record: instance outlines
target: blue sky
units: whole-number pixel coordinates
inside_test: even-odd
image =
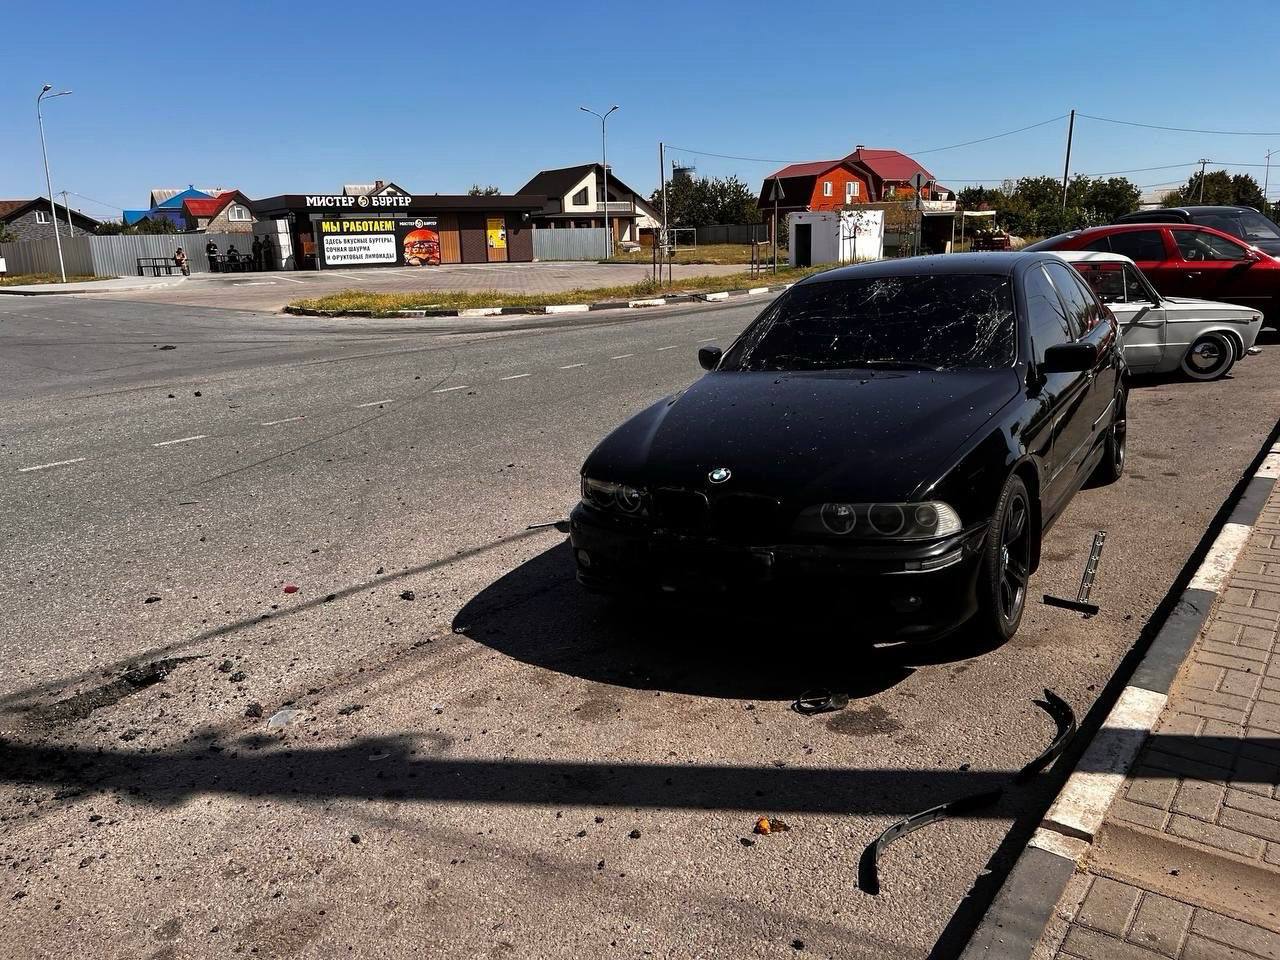
[[[7,46],[0,89],[0,198],[31,197],[44,190],[33,98],[44,81],[75,92],[46,105],[46,124],[55,189],[74,191],[73,203],[94,216],[119,215],[112,205],[144,207],[149,187],[226,183],[256,198],[286,192],[336,192],[344,182],[391,178],[417,193],[458,193],[477,181],[513,191],[539,169],[598,159],[599,124],[576,108],[621,105],[609,122],[609,160],[621,178],[647,193],[658,181],[657,142],[674,144],[667,157],[693,162],[703,175],[737,174],[756,185],[772,164],[712,157],[714,153],[780,160],[823,159],[847,154],[857,143],[915,151],[989,136],[1065,114],[1070,108],[1098,116],[1180,127],[1280,132],[1280,86],[1275,82],[1280,30],[1275,2],[1157,2],[821,3],[698,2],[633,4],[540,2],[362,6],[323,0],[306,3],[8,3],[4,16],[6,35],[27,39]],[[1195,159],[1261,164],[1280,137],[1204,136],[1078,119],[1072,171],[1086,173],[1186,164],[1130,174],[1141,185],[1184,180]],[[1065,120],[1011,136],[918,157],[946,184],[1062,171]],[[1280,170],[1268,192],[1280,197]]]

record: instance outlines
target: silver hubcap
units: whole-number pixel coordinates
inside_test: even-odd
[[[1193,349],[1191,356],[1191,362],[1198,370],[1206,372],[1211,370],[1221,361],[1222,353],[1218,345],[1212,342],[1205,342]]]

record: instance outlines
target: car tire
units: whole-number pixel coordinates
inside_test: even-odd
[[[1112,420],[1107,429],[1107,435],[1104,441],[1104,454],[1091,479],[1091,486],[1101,486],[1116,482],[1122,476],[1125,464],[1127,441],[1127,389],[1122,387],[1116,394]]]
[[[978,580],[978,627],[1001,641],[1007,641],[1017,632],[1025,609],[1034,541],[1039,532],[1033,528],[1035,515],[1026,486],[1017,474],[1009,476],[998,500],[984,543]]]
[[[1181,369],[1189,378],[1199,381],[1210,381],[1218,379],[1226,375],[1235,363],[1236,355],[1234,344],[1226,334],[1213,332],[1205,334],[1196,339],[1188,349],[1181,362]]]

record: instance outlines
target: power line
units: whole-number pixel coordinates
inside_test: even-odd
[[[1257,136],[1278,137],[1280,133],[1274,132],[1244,131],[1234,131],[1188,128],[1151,124],[1103,117],[1078,113],[1077,116],[1108,123],[1168,131],[1213,135],[1236,136]]]
[[[925,149],[909,149],[901,152],[911,155],[921,155],[949,150],[1002,138],[1050,124],[1065,119],[1064,114],[1015,129],[981,138],[945,146]],[[702,156],[750,162],[784,164],[814,162],[810,160],[753,157],[723,154],[668,144],[671,149]],[[874,157],[878,154],[888,157],[899,151],[864,151],[864,156]]]
[[[118,205],[105,202],[82,194],[74,191],[66,191],[70,194],[112,210],[119,210],[123,212],[124,208]]]

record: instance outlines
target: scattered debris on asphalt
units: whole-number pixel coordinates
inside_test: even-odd
[[[777,832],[788,832],[791,828],[787,822],[779,818],[775,818],[759,817],[753,828],[753,833],[763,835],[767,835]]]
[[[350,704],[341,708],[337,712],[339,716],[349,716],[364,709],[364,704]]]
[[[1077,729],[1077,722],[1073,711],[1068,703],[1047,687],[1044,691],[1044,699],[1033,700],[1034,704],[1044,710],[1054,721],[1057,726],[1057,732],[1052,741],[1041,754],[1024,766],[1015,776],[1015,783],[1024,783],[1052,763],[1063,751]]]
[[[200,391],[194,391],[193,396],[196,397],[200,397],[202,396],[202,392]]]
[[[883,850],[897,839],[923,827],[952,816],[960,816],[996,804],[1005,793],[1002,787],[947,802],[900,820],[883,831],[878,838],[866,847],[859,861],[858,876],[858,887],[867,893],[876,896],[880,891],[878,868],[878,858]]]
[[[261,718],[263,715],[263,708],[261,704],[255,701],[248,704],[243,715],[246,717],[253,718]]]
[[[162,598],[159,596],[154,595],[150,595],[143,600],[144,604],[150,604],[155,602],[159,602]]]
[[[1085,619],[1097,614],[1100,609],[1097,604],[1087,602],[1096,574],[1106,536],[1105,531],[1097,531],[1094,536],[1090,551],[1075,599],[1061,598],[1047,594],[1043,595],[1043,603],[1050,606],[1058,607],[1082,613]]]
[[[416,593],[412,590],[404,590],[399,595],[400,599],[408,601],[412,601],[416,599]]]
[[[185,656],[165,659],[125,670],[119,677],[101,686],[46,705],[38,705],[30,710],[29,715],[35,721],[52,725],[65,722],[85,719],[94,711],[103,707],[112,706],[131,694],[163,681],[174,668],[180,664],[202,658],[198,656]]]
[[[237,683],[242,682],[247,678],[247,674],[243,671],[237,671],[229,676],[229,681]]]
[[[628,837],[631,839],[639,839],[642,835],[640,829],[634,829],[629,832]]]
[[[290,583],[286,583],[283,587],[283,593],[290,594],[297,593],[299,589],[296,584]]]
[[[566,519],[559,519],[559,520],[535,523],[527,526],[525,530],[535,530],[540,529],[553,528],[561,533],[570,533],[570,521]]]
[[[806,716],[842,710],[848,706],[849,698],[847,694],[822,690],[804,694],[793,703],[791,709]]]
[[[234,667],[232,660],[224,660],[219,665],[217,669],[220,672],[228,673],[232,671]]]
[[[158,347],[159,350],[174,350],[178,348],[174,345],[166,344]]]
[[[745,847],[752,847],[756,845],[756,841],[748,837],[739,837],[739,843]]]

